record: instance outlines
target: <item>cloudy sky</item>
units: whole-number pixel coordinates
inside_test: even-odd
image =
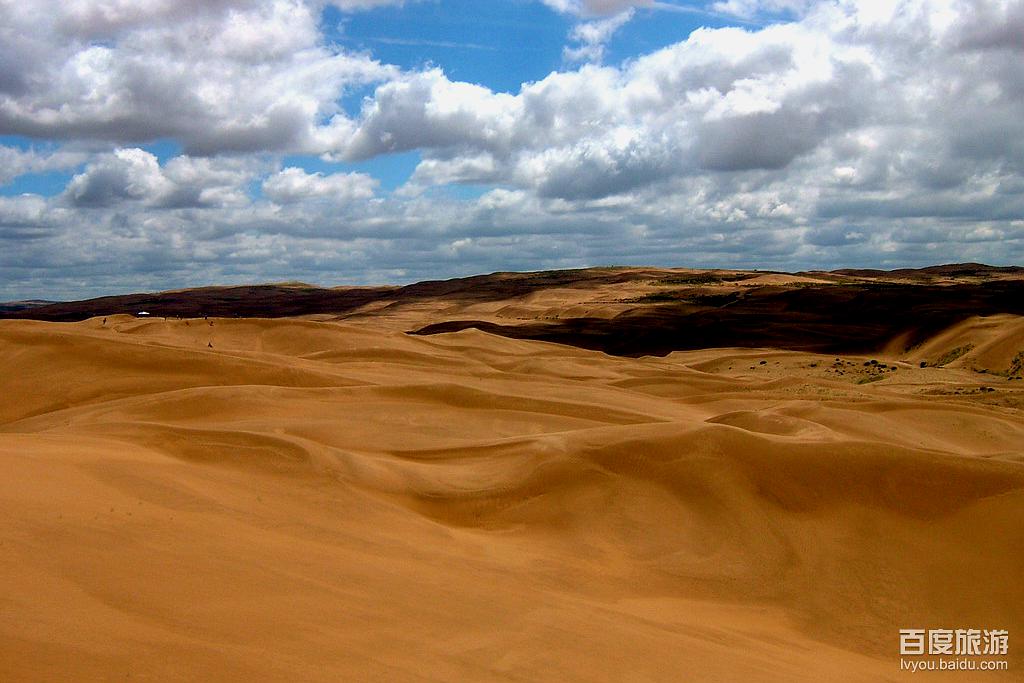
[[[1024,263],[1024,0],[31,0],[0,0],[0,299],[66,298],[217,283],[299,280],[324,284],[404,282],[493,271],[624,264],[790,269],[851,266],[893,267],[973,260],[997,264]]]

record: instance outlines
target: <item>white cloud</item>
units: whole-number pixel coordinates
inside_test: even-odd
[[[7,228],[4,232],[8,232],[10,228],[25,227],[42,227],[45,220],[47,205],[43,198],[33,195],[20,195],[22,196],[8,197],[0,196],[0,227]]]
[[[422,160],[417,166],[410,180],[399,192],[404,195],[414,196],[433,186],[466,183],[500,182],[505,179],[493,155],[485,153],[474,156],[459,156],[452,159],[430,158]]]
[[[711,10],[747,19],[752,19],[763,16],[778,16],[782,15],[795,16],[802,15],[815,4],[815,0],[722,0],[711,4]]]
[[[322,45],[315,8],[296,0],[218,0],[214,2],[172,2],[168,0],[87,2],[0,2],[0,23],[14,39],[0,42],[0,133],[46,138],[107,140],[119,143],[137,143],[163,137],[179,138],[187,151],[200,154],[253,151],[319,152],[347,125],[336,101],[349,89],[391,77],[397,71],[362,55],[347,54]]]
[[[143,200],[155,198],[170,192],[170,183],[162,174],[156,156],[139,149],[120,149],[110,155],[90,164],[84,172],[74,176],[67,188],[68,199],[76,206],[87,207],[107,206],[126,200]]]
[[[506,94],[496,94],[482,86],[450,81],[438,68],[420,73],[409,74],[380,86],[364,110],[360,124],[350,139],[338,152],[339,156],[348,159],[364,159],[383,154],[419,148],[466,148],[508,144],[516,126],[517,98]]]
[[[255,164],[241,160],[222,159],[218,160],[175,157],[162,168],[156,156],[139,148],[125,148],[99,156],[88,164],[82,173],[75,175],[68,184],[63,197],[70,205],[83,208],[102,208],[115,206],[127,202],[138,202],[151,207],[167,208],[241,205],[249,202],[244,187],[254,176]]]
[[[307,173],[300,168],[289,167],[266,179],[262,186],[264,195],[276,203],[287,204],[316,199],[325,199],[339,203],[345,203],[372,198],[379,183],[370,176],[360,173],[340,173],[325,175],[318,173]]]
[[[563,54],[568,62],[601,62],[604,56],[606,44],[615,32],[629,21],[634,16],[632,8],[607,18],[578,24],[570,31],[570,39],[577,45],[564,48]]]
[[[87,157],[83,153],[60,149],[53,151],[38,151],[34,149],[21,149],[0,145],[0,186],[8,183],[18,177],[27,174],[70,169],[82,164]]]

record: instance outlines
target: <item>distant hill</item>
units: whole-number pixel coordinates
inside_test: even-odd
[[[873,269],[843,269],[831,271],[836,274],[860,277],[936,277],[983,277],[997,275],[1024,275],[1024,267],[1016,266],[993,266],[976,263],[962,263],[931,266],[918,269],[898,269],[889,271]]]
[[[58,302],[43,300],[25,300],[23,301],[0,302],[0,314],[11,313],[15,313],[54,304]]]
[[[145,293],[111,296],[72,302],[63,302],[7,311],[0,310],[0,317],[20,318],[64,322],[72,322],[99,316],[123,314],[134,315],[143,310],[155,316],[174,317],[287,317],[320,312],[342,312],[366,304],[393,288],[377,288],[341,290],[289,285],[259,285],[228,287],[210,287],[155,293]]]

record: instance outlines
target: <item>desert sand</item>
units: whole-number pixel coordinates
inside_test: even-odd
[[[342,318],[90,318],[76,323],[0,320],[0,681],[182,680],[224,681],[455,680],[567,681],[1020,680],[1024,661],[1024,382],[1011,379],[1024,342],[1024,318],[1014,315],[971,316],[912,344],[898,337],[869,355],[733,346],[632,357],[469,329],[427,336],[406,334],[424,323],[463,318],[518,322],[580,317],[613,319],[636,290],[613,296],[614,282],[588,292],[554,288],[450,308],[450,302],[426,298],[404,306],[372,302]],[[901,674],[899,667],[899,628],[1004,628],[1011,634],[1008,672]]]

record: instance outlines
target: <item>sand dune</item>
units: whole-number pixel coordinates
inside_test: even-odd
[[[1010,315],[985,316],[974,316],[945,330],[917,348],[911,349],[908,357],[934,365],[972,369],[1005,376],[1016,377],[1023,374],[1024,352],[1024,317]]]
[[[1024,666],[1014,639],[1024,634],[1024,385],[974,366],[1008,371],[1024,340],[1024,318],[970,318],[909,350],[894,342],[888,356],[839,356],[764,349],[707,349],[636,359],[469,330],[426,337],[403,334],[404,317],[365,314],[350,321],[96,318],[74,324],[0,320],[0,463],[0,614],[0,680],[899,680],[899,628],[1006,628],[1012,634],[1008,673],[978,672],[977,680],[1015,680]],[[551,292],[522,300],[530,314],[559,307]],[[588,305],[593,297],[563,298],[563,307]],[[968,351],[941,365],[942,356],[968,345]]]

